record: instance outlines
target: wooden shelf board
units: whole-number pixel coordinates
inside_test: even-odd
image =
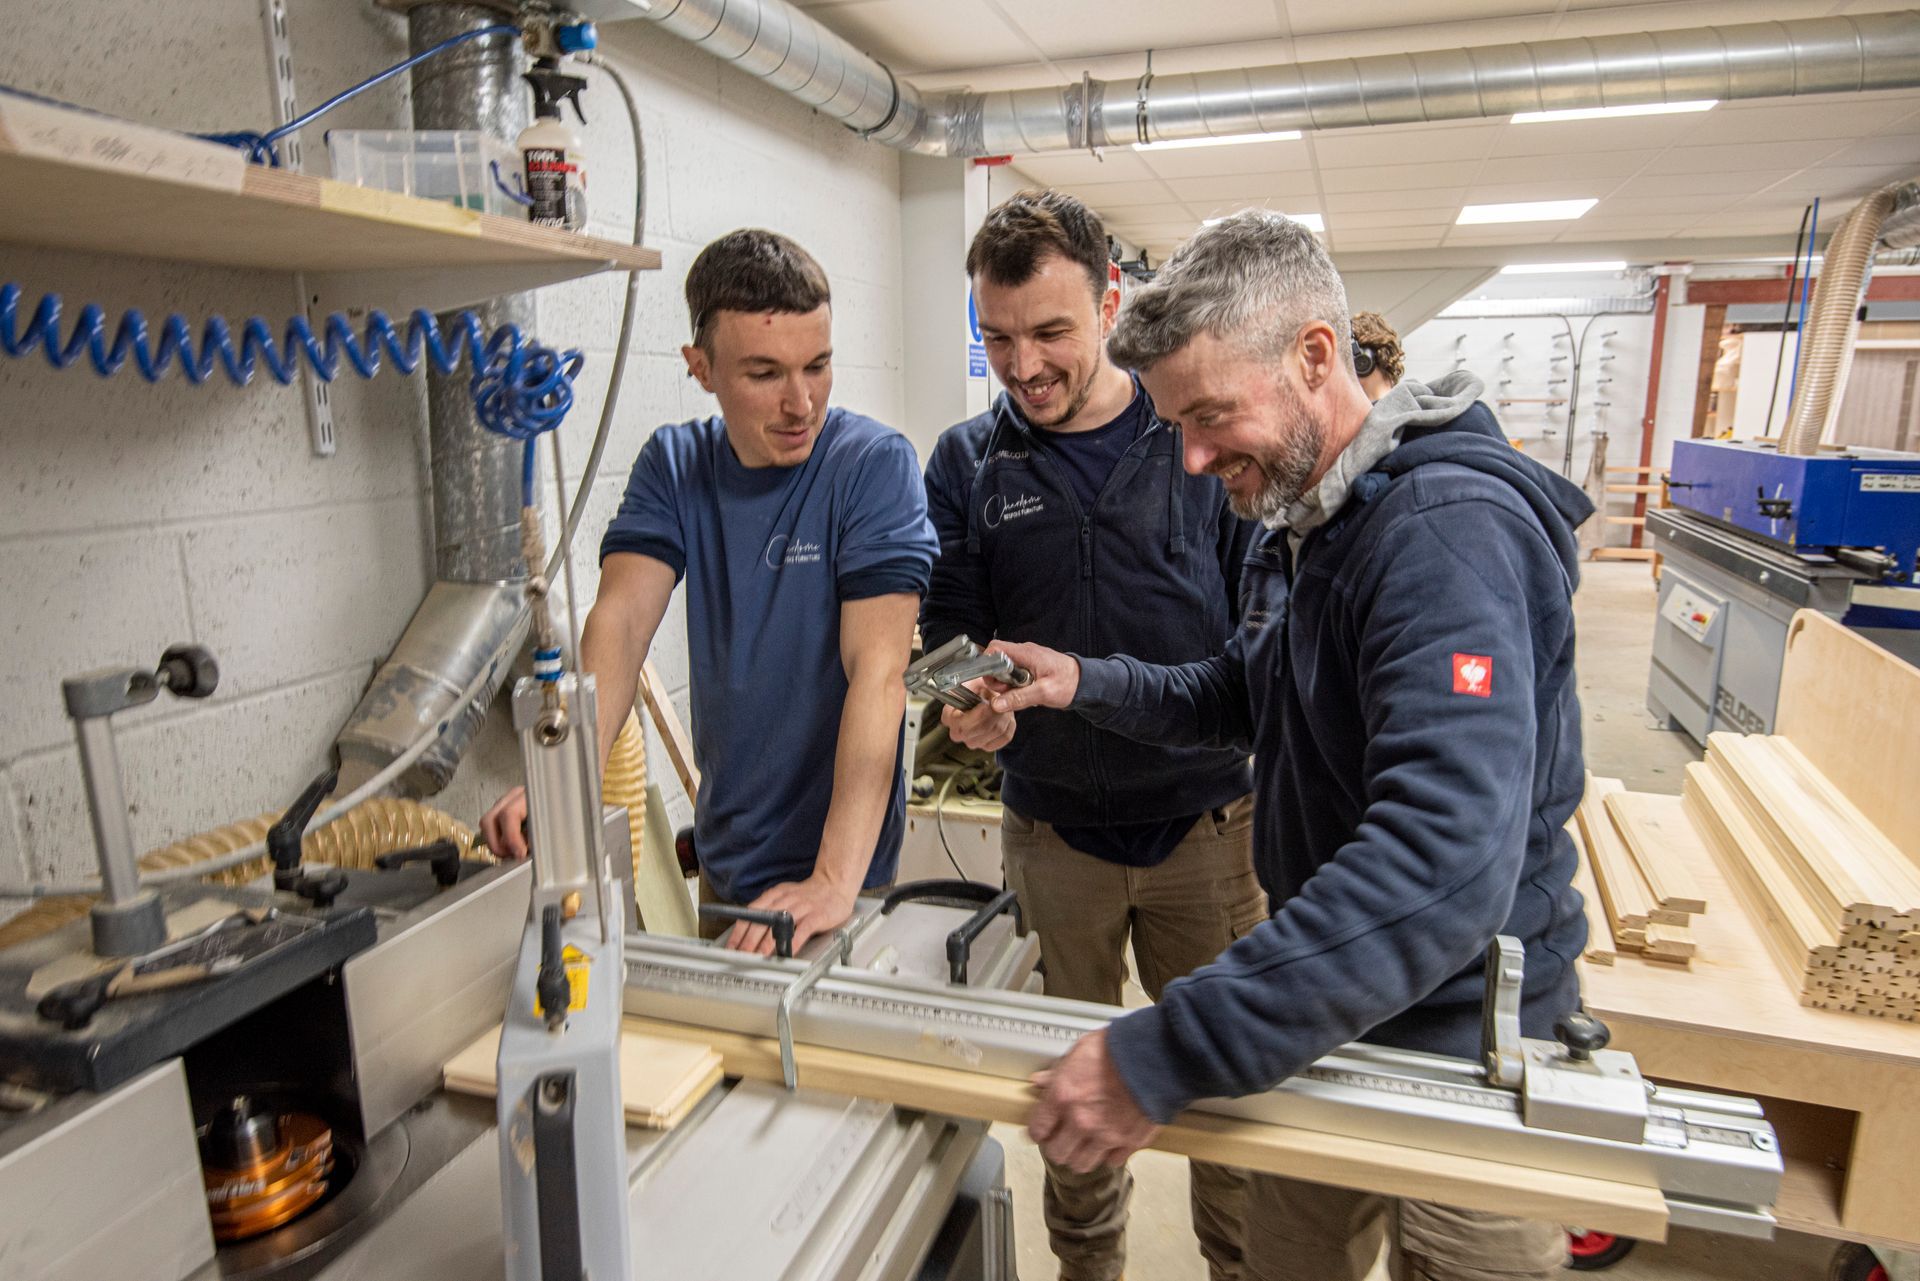
[[[378,191],[293,172],[245,165],[236,150],[117,121],[0,97],[0,240],[45,248],[132,255],[222,266],[319,273],[530,266],[550,266],[558,279],[605,269],[657,269],[658,251],[532,225],[522,220],[477,213],[443,203]],[[110,163],[94,158],[102,152],[131,158]]]
[[[1651,548],[1613,547],[1602,547],[1594,549],[1590,559],[1601,561],[1616,560],[1650,561],[1656,558],[1657,552]]]

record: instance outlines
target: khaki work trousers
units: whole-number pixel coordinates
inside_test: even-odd
[[[1157,1001],[1167,983],[1204,965],[1267,917],[1266,897],[1258,884],[1251,861],[1251,796],[1202,816],[1168,858],[1152,868],[1126,867],[1073,850],[1052,829],[1003,807],[1002,850],[1008,885],[1016,892],[1028,926],[1039,934],[1048,995],[1120,1005],[1126,973],[1126,948],[1130,937],[1142,987]],[[1125,1168],[1105,1167],[1085,1175],[1048,1163],[1043,1212],[1063,1281],[1116,1281],[1125,1266],[1125,1227],[1132,1180]],[[1240,1169],[1193,1161],[1189,1173],[1193,1227],[1213,1281],[1240,1281],[1248,1174]]]
[[[1246,1281],[1364,1281],[1391,1235],[1390,1272],[1395,1281],[1549,1281],[1560,1276],[1566,1256],[1566,1233],[1557,1225],[1409,1200],[1403,1200],[1257,1173],[1251,1177],[1246,1235]]]

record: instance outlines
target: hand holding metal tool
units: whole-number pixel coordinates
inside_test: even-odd
[[[988,676],[1014,688],[1030,684],[1032,675],[1002,654],[983,650],[966,636],[961,634],[909,666],[904,676],[909,694],[931,697],[962,712],[973,710],[982,703],[980,696],[966,686],[967,682]]]

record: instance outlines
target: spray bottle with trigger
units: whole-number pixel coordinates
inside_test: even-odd
[[[543,52],[525,78],[533,90],[536,120],[515,141],[523,160],[525,189],[532,202],[527,214],[534,224],[581,231],[587,221],[586,200],[587,158],[582,136],[561,118],[560,103],[570,100],[581,123],[586,123],[579,99],[587,81],[562,70],[559,55]],[[596,34],[591,24],[583,23],[553,28],[552,35],[557,54],[576,53],[596,46]]]

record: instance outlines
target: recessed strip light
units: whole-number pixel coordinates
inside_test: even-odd
[[[1718,100],[1691,100],[1674,102],[1638,104],[1629,106],[1571,109],[1515,113],[1510,122],[1518,124],[1698,112],[1707,111],[1717,105]]]
[[[1469,205],[1465,206],[1456,220],[1456,225],[1563,220],[1579,219],[1597,203],[1597,197],[1584,199]]]
[[[1302,136],[1299,130],[1282,131],[1239,135],[1166,140],[1143,143],[1136,142],[1131,145],[1135,151],[1149,151],[1297,140]]]
[[[1625,271],[1628,264],[1624,261],[1591,261],[1585,262],[1510,265],[1502,268],[1500,274],[1562,274],[1615,273]]]
[[[1299,224],[1316,233],[1322,233],[1326,228],[1322,214],[1311,212],[1304,213],[1287,213],[1280,215]],[[1212,226],[1224,221],[1225,217],[1204,219],[1203,226]]]

